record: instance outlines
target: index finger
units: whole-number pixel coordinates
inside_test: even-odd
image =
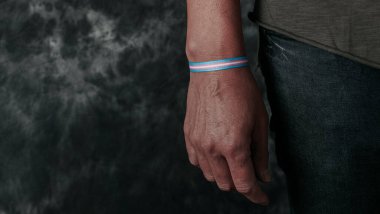
[[[235,156],[226,157],[231,174],[236,190],[253,202],[262,205],[267,205],[269,202],[267,195],[263,192],[258,184],[255,174],[254,168],[251,157],[249,152],[245,152]]]

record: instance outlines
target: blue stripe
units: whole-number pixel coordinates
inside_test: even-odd
[[[234,68],[238,68],[247,67],[250,65],[246,63],[243,64],[236,65],[230,66],[226,66],[218,68],[204,69],[190,69],[191,72],[208,72],[213,71],[226,70]]]
[[[209,61],[205,62],[189,62],[190,67],[191,66],[202,65],[210,65],[215,64],[228,62],[242,60],[249,59],[245,56],[242,57],[228,58],[220,60]]]

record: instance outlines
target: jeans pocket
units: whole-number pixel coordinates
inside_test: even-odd
[[[260,29],[263,33],[263,35],[270,37],[276,37],[274,38],[290,41],[294,41],[294,39],[287,36],[281,33],[271,30],[267,28],[265,28],[261,26],[260,25]]]

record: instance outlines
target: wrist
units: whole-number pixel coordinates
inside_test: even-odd
[[[224,42],[223,40],[219,41],[217,40],[209,41],[206,39],[201,40],[201,39],[193,40],[187,40],[186,45],[186,54],[189,61],[196,62],[201,62],[228,58],[232,58],[238,56],[243,56],[246,54],[243,47],[242,43],[236,41],[235,44],[228,42]]]
[[[213,72],[206,72],[200,73],[190,72],[190,83],[192,84],[203,88],[209,84],[217,82],[223,87],[239,87],[239,85],[254,84],[255,84],[255,80],[253,76],[253,75],[248,67],[244,67],[246,68],[238,68]]]

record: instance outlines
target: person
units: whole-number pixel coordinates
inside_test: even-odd
[[[189,60],[190,74],[185,121],[183,126],[189,161],[201,169],[206,179],[217,184],[220,189],[225,191],[236,190],[256,204],[268,205],[269,199],[266,193],[261,189],[258,181],[267,182],[272,181],[268,165],[268,128],[275,133],[276,153],[280,167],[284,170],[287,178],[292,213],[380,213],[380,208],[377,204],[380,200],[380,15],[380,2],[365,0],[361,1],[349,0],[344,1],[258,0],[249,18],[259,25],[260,39],[259,64],[265,79],[271,111],[270,121],[260,90],[246,62],[242,31],[240,0],[187,0],[187,23],[186,53]]]

